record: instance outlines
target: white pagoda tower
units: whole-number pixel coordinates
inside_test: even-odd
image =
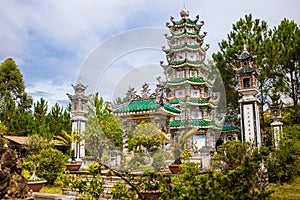
[[[73,140],[72,142],[71,151],[74,151],[74,154],[76,161],[81,161],[82,159],[85,155],[85,142],[83,138],[83,133],[85,129],[87,120],[84,116],[88,111],[88,102],[91,95],[86,96],[85,93],[87,86],[83,85],[80,81],[75,85],[71,85],[75,91],[75,95],[67,94],[67,95],[71,101],[71,108],[72,134]]]
[[[262,143],[261,133],[260,129],[259,108],[260,101],[254,96],[258,93],[258,82],[257,78],[260,70],[256,68],[253,64],[253,58],[251,54],[247,50],[245,46],[243,52],[239,55],[235,55],[240,62],[240,67],[235,70],[237,75],[238,83],[238,92],[243,95],[239,101],[240,105],[241,125],[241,138],[243,142],[249,142],[255,146],[260,147]]]

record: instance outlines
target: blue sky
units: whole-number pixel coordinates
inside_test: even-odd
[[[267,21],[270,28],[278,25],[283,18],[293,19],[299,25],[300,16],[299,12],[300,0],[253,0],[249,1],[233,0],[172,0],[155,0],[151,1],[143,0],[59,0],[48,1],[44,0],[1,0],[0,5],[0,63],[10,56],[15,59],[24,77],[27,92],[36,99],[43,97],[51,104],[57,102],[64,105],[69,101],[65,93],[73,93],[71,85],[76,83],[78,79],[89,85],[88,93],[98,92],[108,100],[112,100],[117,96],[123,95],[123,91],[130,86],[137,87],[146,81],[155,84],[155,78],[159,75],[164,76],[158,62],[165,59],[160,47],[167,44],[162,33],[168,33],[165,29],[165,23],[169,21],[170,15],[179,20],[183,4],[190,12],[190,16],[194,19],[196,15],[200,15],[200,19],[205,21],[202,31],[208,32],[205,41],[211,47],[208,51],[208,59],[213,52],[218,51],[218,42],[225,38],[231,29],[233,23],[246,14],[252,13],[253,17]],[[121,51],[123,45],[131,47]],[[135,33],[141,34],[132,38],[131,36]],[[125,36],[131,39],[125,39],[120,36]],[[149,30],[147,35],[143,30]]]

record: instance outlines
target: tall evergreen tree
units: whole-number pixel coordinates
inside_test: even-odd
[[[15,62],[12,58],[7,58],[0,66],[0,99],[2,103],[2,106],[4,106],[6,101],[11,98],[15,101],[18,107],[22,108],[22,110],[28,109],[31,107],[32,103],[32,99],[25,91],[25,86],[24,82],[23,77],[18,66],[17,66]]]
[[[44,138],[46,138],[51,139],[49,138],[48,138],[50,134],[50,130],[49,125],[47,122],[47,117],[48,103],[42,97],[39,101],[35,102],[33,108],[34,126],[32,133],[35,134],[37,134],[43,137]]]
[[[274,28],[272,38],[273,45],[277,54],[276,77],[275,91],[283,92],[293,99],[293,105],[295,106],[299,103],[300,93],[300,81],[299,77],[300,73],[300,62],[299,64],[300,56],[300,31],[299,26],[293,21],[288,20],[284,18],[278,26]]]
[[[246,45],[248,51],[257,57],[254,61],[257,67],[261,68],[261,73],[259,77],[260,85],[260,99],[262,104],[266,103],[266,94],[269,90],[265,88],[269,86],[269,79],[265,70],[270,66],[265,63],[266,53],[264,49],[264,43],[267,38],[269,38],[268,29],[267,23],[258,19],[253,19],[251,14],[245,16],[244,20],[243,17],[232,26],[233,30],[227,35],[227,40],[222,40],[219,44],[220,52],[213,54],[213,58],[218,68],[219,69],[225,85],[227,100],[228,107],[232,110],[237,111],[238,105],[239,96],[236,90],[237,81],[235,77],[235,73],[233,69],[234,66],[237,67],[239,66],[239,62],[235,59],[235,55],[241,53]],[[263,112],[261,112],[261,119],[263,119]],[[264,123],[262,123],[262,127],[264,127]]]
[[[55,136],[60,136],[62,133],[63,130],[69,134],[71,133],[71,127],[70,114],[67,110],[62,107],[57,103],[51,108],[51,110],[47,116],[47,123],[48,123],[51,135],[50,134],[49,139],[52,139],[54,135]]]

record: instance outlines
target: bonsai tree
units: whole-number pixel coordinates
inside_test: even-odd
[[[180,165],[182,163],[181,159],[183,158],[182,155],[182,153],[186,151],[184,147],[187,139],[192,136],[196,133],[198,129],[197,128],[194,128],[190,129],[185,129],[180,132],[178,138],[174,138],[173,142],[173,148],[174,160],[173,164]]]
[[[136,126],[136,127],[128,137],[128,150],[133,152],[133,158],[129,162],[129,167],[136,169],[140,169],[144,170],[153,169],[153,168],[158,169],[164,167],[164,161],[166,157],[161,149],[161,145],[162,146],[164,142],[165,136],[162,131],[158,129],[154,123],[150,122],[146,122],[142,121],[141,123]],[[163,164],[160,163],[163,162]]]

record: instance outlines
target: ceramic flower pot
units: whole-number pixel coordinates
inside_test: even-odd
[[[177,174],[182,172],[182,170],[179,165],[173,165],[175,164],[171,165],[168,166],[170,170],[173,174]]]
[[[80,169],[81,165],[81,163],[68,163],[70,164],[66,164],[66,168],[70,171],[78,171]]]
[[[32,190],[32,192],[39,192],[43,186],[47,181],[45,180],[41,180],[43,181],[34,181],[30,182],[30,181],[27,183],[30,190]]]
[[[162,193],[162,191],[160,190],[141,190],[140,193],[141,193],[142,199],[147,200],[158,200]]]

